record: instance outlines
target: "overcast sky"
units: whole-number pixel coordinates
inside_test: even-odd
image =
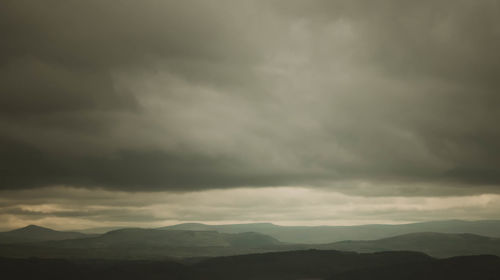
[[[0,230],[34,223],[61,229],[116,225],[153,226],[195,221],[214,223],[271,221],[280,224],[335,224],[396,223],[440,219],[500,219],[500,153],[500,2],[494,0],[404,1],[311,0],[109,1],[39,1],[5,0],[0,9]]]

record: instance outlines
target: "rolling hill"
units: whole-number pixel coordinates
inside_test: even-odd
[[[233,224],[223,225],[210,225],[195,223],[189,223],[181,224],[159,228],[165,230],[213,230],[225,233],[256,232],[271,236],[283,242],[309,244],[315,244],[328,243],[346,240],[373,240],[411,233],[420,232],[455,233],[468,233],[487,236],[500,237],[500,221],[496,220],[468,221],[454,220],[450,220],[394,225],[380,225],[376,224],[370,225],[348,226],[281,226],[270,223]]]
[[[475,255],[488,254],[500,256],[500,238],[495,238],[482,236],[471,234],[449,234],[425,232],[427,233],[414,233],[376,240],[366,241],[343,241],[319,246],[316,248],[327,249],[331,249],[347,251],[366,252],[393,251],[398,251],[402,250],[423,252],[431,256],[440,258],[467,255]]]
[[[249,232],[245,233],[230,234],[213,231],[182,231],[174,230],[168,231],[152,229],[131,228],[112,231],[96,237],[66,240],[49,241],[26,244],[5,244],[0,246],[0,256],[9,257],[73,258],[149,259],[179,258],[188,257],[232,255],[288,249],[288,247],[280,248],[284,245],[274,238],[262,234]]]
[[[185,231],[179,230],[165,231],[153,229],[131,228],[111,231],[98,237],[75,240],[70,240],[56,243],[59,244],[65,243],[68,245],[90,247],[108,247],[126,245],[152,246],[187,247],[262,247],[282,244],[279,241],[272,237],[257,233],[250,232],[233,234],[221,233],[214,231]]]

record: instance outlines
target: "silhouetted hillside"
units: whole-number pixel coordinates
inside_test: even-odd
[[[300,251],[280,252],[215,258],[206,260],[194,266],[195,275],[210,275],[211,279],[297,279],[324,278],[339,273],[362,268],[384,266],[393,264],[427,262],[433,261],[426,255],[414,252],[387,252],[368,254],[361,254],[350,252],[311,250]]]
[[[485,280],[500,279],[500,258],[492,256],[472,256],[447,259],[434,259],[423,254],[410,252],[388,252],[368,254],[363,254],[333,251],[306,250],[300,251],[246,255],[229,257],[219,257],[192,263],[183,263],[171,261],[127,261],[105,260],[69,260],[47,259],[0,259],[0,270],[5,279],[29,279],[46,280],[73,279],[77,280],[92,279],[119,279],[123,280],[134,279],[147,280],[151,279],[188,280],[216,280],[232,279],[244,280],[257,279],[262,280],[311,279],[352,280],[362,279],[381,280],[404,279],[419,279],[433,280],[452,279],[457,280],[464,279]]]
[[[135,280],[139,279],[144,280],[185,279],[186,270],[185,266],[176,262],[168,261],[137,261],[115,260],[86,260],[42,259],[8,259],[0,258],[0,274],[3,279],[30,280],[91,280],[109,280],[113,279],[128,280]]]
[[[417,251],[425,253],[435,257],[448,257],[466,255],[472,255],[491,254],[500,256],[500,238],[493,238],[470,234],[454,234],[432,233],[412,233],[378,240],[366,241],[345,241],[319,246],[317,248],[362,252],[395,251],[404,250],[413,251]]]
[[[500,279],[500,258],[493,256],[483,255],[481,256],[469,256],[457,257],[429,262],[411,263],[353,270],[338,274],[330,277],[329,280],[363,280],[370,279],[393,280],[420,280],[424,279],[429,280],[440,280],[444,279],[463,280],[483,280],[496,280]]]

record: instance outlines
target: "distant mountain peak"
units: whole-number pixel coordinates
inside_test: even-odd
[[[9,231],[0,233],[0,244],[11,243],[34,242],[42,241],[59,240],[80,238],[87,237],[85,234],[77,232],[71,232],[59,231],[44,227],[32,224],[27,226]]]
[[[46,232],[50,231],[51,232],[56,231],[49,228],[44,227],[32,224],[29,225],[18,229],[17,229],[10,231],[13,232]]]
[[[23,228],[32,229],[48,229],[48,228],[40,226],[33,224],[31,224]]]

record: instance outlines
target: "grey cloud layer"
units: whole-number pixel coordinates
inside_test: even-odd
[[[0,230],[10,229],[33,223],[59,229],[79,229],[87,227],[112,227],[116,226],[129,227],[156,227],[182,222],[235,223],[265,221],[293,225],[323,225],[321,224],[347,225],[369,223],[397,223],[446,219],[497,219],[500,206],[500,195],[494,194],[436,197],[368,197],[352,196],[317,188],[313,189],[292,187],[264,188],[244,188],[177,193],[169,192],[127,192],[54,187],[31,190],[4,191],[0,200]]]
[[[496,124],[500,117],[500,56],[496,50],[500,48],[499,4],[495,1],[386,1],[123,1],[118,4],[104,1],[6,1],[0,10],[0,33],[4,42],[0,47],[0,188],[9,189],[64,185],[131,190],[192,190],[223,187],[297,185],[338,186],[344,181],[377,182],[378,189],[385,184],[411,187],[418,183],[435,184],[437,189],[427,188],[429,194],[439,193],[439,185],[474,188],[478,192],[495,191],[500,182],[500,130]],[[377,192],[391,194],[390,188]]]

